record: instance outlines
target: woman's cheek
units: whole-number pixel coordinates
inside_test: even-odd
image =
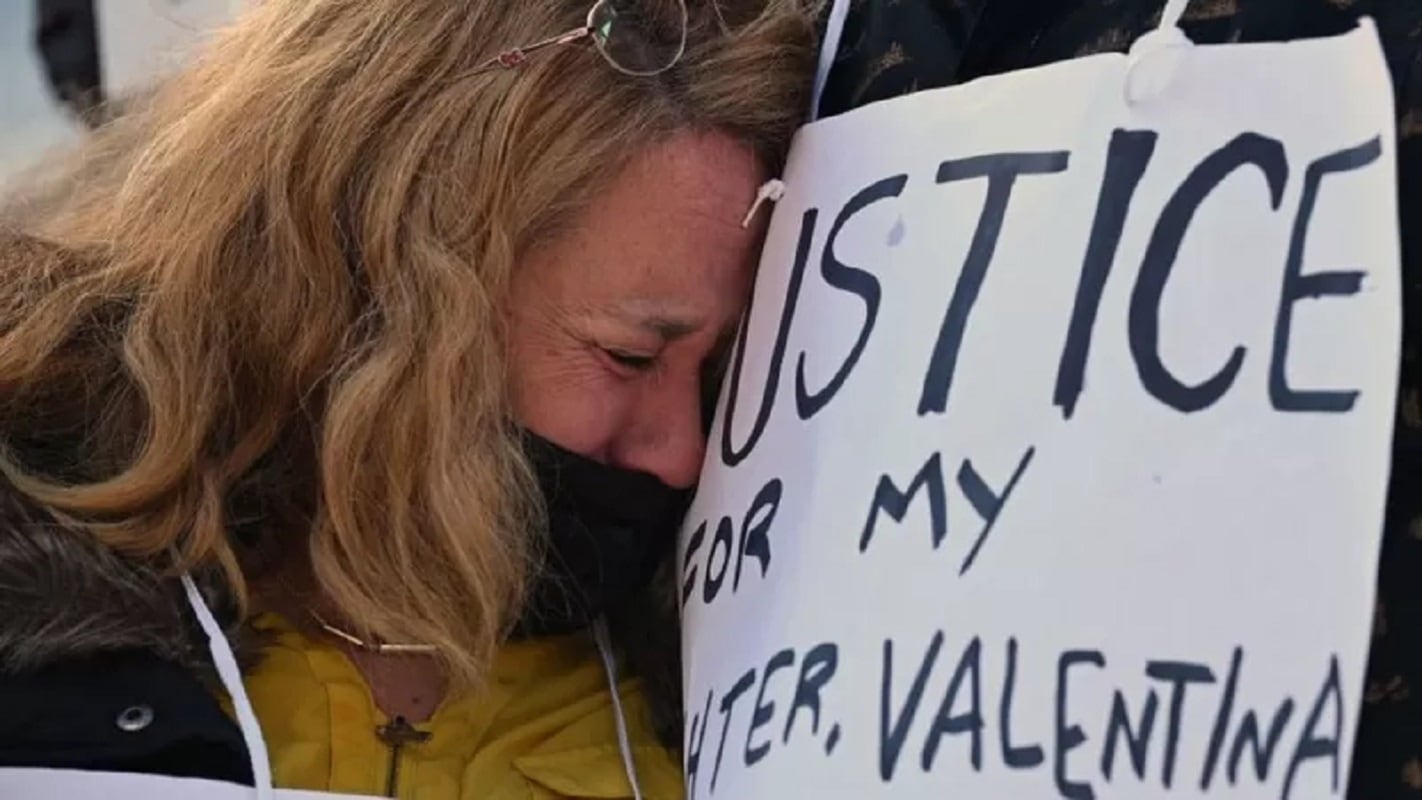
[[[636,380],[616,375],[594,359],[586,359],[580,364],[567,364],[544,373],[539,380],[531,382],[522,394],[519,410],[521,423],[534,432],[568,449],[594,459],[604,460],[618,439],[630,426],[635,404]]]

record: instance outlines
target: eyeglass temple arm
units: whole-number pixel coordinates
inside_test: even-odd
[[[530,54],[546,48],[572,43],[587,37],[593,33],[593,28],[585,25],[525,46],[508,49],[475,67],[472,72],[476,74],[494,69],[511,69],[521,65]]]

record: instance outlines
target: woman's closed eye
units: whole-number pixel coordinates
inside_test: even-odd
[[[649,354],[617,348],[601,347],[601,351],[607,360],[620,370],[634,372],[643,372],[651,370],[656,364],[656,358],[655,354]]]

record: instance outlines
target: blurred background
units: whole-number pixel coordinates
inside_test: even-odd
[[[0,187],[19,169],[42,154],[47,148],[73,141],[79,130],[77,119],[62,107],[47,83],[44,70],[36,48],[37,0],[0,0]]]
[[[93,114],[91,107],[96,99],[117,97],[152,81],[181,63],[191,50],[251,0],[0,0],[0,189],[20,171],[47,153],[73,143],[84,131],[83,114]]]

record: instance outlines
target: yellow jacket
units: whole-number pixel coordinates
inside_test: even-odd
[[[274,641],[245,683],[268,743],[275,781],[278,787],[387,796],[394,767],[396,797],[416,800],[551,800],[555,798],[632,798],[632,791],[624,770],[610,694],[596,647],[590,636],[579,635],[506,644],[498,657],[487,689],[480,694],[448,696],[428,721],[415,727],[432,735],[424,742],[402,746],[397,754],[376,736],[376,728],[390,721],[375,705],[367,685],[351,661],[336,647],[308,638],[277,615],[263,615],[254,624]],[[678,800],[684,795],[679,768],[671,754],[656,743],[646,720],[646,704],[637,680],[625,680],[619,686],[641,790],[648,800]]]

